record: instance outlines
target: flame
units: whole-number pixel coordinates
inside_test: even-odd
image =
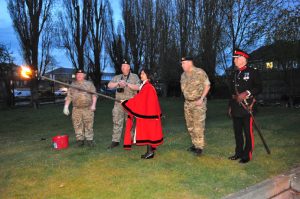
[[[23,78],[28,79],[32,78],[32,74],[33,75],[31,68],[30,70],[30,67],[25,66],[21,66],[21,69],[20,74]]]

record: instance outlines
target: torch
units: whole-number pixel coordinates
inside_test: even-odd
[[[85,92],[99,96],[104,98],[118,102],[122,102],[121,101],[117,99],[100,93],[86,90],[73,85],[69,84],[56,80],[46,77],[42,75],[38,76],[43,80],[45,80],[57,83],[63,85],[67,87],[72,88]],[[27,79],[31,79],[33,76],[37,76],[38,77],[37,73],[33,73],[31,69],[29,67],[21,66],[20,74],[23,78]]]

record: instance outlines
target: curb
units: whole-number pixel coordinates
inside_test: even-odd
[[[271,179],[268,179],[262,182],[242,190],[236,193],[231,194],[223,198],[224,199],[300,199],[300,166],[297,167],[288,172],[284,174],[275,177]]]

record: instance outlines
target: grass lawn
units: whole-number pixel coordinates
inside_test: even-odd
[[[300,164],[300,110],[275,107],[261,107],[257,118],[273,155],[267,155],[257,134],[255,134],[256,142],[253,159],[249,164],[242,165],[226,158],[234,152],[234,139],[230,121],[226,116],[226,101],[219,100],[209,101],[207,122],[206,139],[207,144],[203,156],[198,158],[186,151],[191,144],[185,125],[183,114],[183,100],[174,98],[161,99],[161,105],[166,117],[163,121],[165,139],[165,143],[159,148],[155,158],[151,160],[141,160],[140,155],[145,152],[145,147],[134,147],[132,151],[125,151],[120,147],[111,151],[105,150],[111,141],[112,124],[111,113],[113,103],[109,101],[98,101],[94,127],[96,144],[96,148],[76,148],[74,135],[70,117],[66,117],[62,113],[63,105],[44,105],[38,110],[24,107],[8,111],[0,111],[0,198],[156,198],[218,198],[239,190],[291,169]],[[66,150],[57,151],[52,149],[51,137],[60,134],[70,134],[70,147]]]

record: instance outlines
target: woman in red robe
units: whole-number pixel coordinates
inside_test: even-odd
[[[128,115],[124,137],[124,148],[130,150],[133,143],[139,146],[147,145],[147,152],[140,158],[146,159],[150,159],[154,157],[154,152],[157,146],[161,145],[163,142],[163,137],[161,121],[161,111],[160,106],[155,88],[153,86],[150,82],[150,71],[147,69],[142,69],[140,75],[141,79],[143,82],[141,86],[138,94],[132,98],[121,103],[124,109],[127,111]],[[133,124],[133,117],[137,118],[136,119],[136,126],[134,138],[132,139],[131,135],[131,131]]]

